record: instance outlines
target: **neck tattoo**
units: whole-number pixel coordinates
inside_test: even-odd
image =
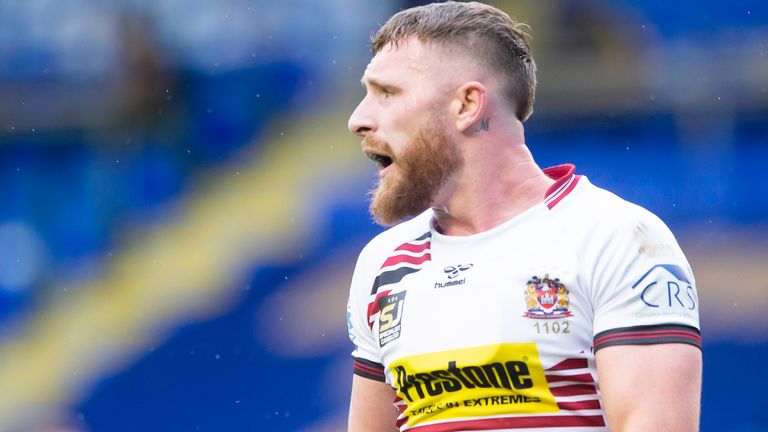
[[[490,118],[484,118],[482,119],[481,119],[479,124],[476,126],[475,131],[477,132],[488,131],[490,127]]]

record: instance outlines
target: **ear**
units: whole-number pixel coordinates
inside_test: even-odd
[[[485,112],[488,102],[488,95],[485,86],[481,83],[474,80],[463,85],[457,89],[453,105],[457,130],[463,133],[472,129],[475,125],[480,123],[481,119]]]

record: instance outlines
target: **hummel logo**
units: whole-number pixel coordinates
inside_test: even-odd
[[[460,272],[470,269],[474,265],[470,263],[471,264],[462,264],[455,266],[449,266],[444,268],[444,272],[448,274],[448,279],[453,279],[458,276]]]

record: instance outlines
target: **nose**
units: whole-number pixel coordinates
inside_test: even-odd
[[[358,105],[351,115],[348,121],[348,129],[353,133],[364,138],[367,134],[374,132],[376,129],[376,124],[370,111],[367,104],[368,98],[367,95]]]

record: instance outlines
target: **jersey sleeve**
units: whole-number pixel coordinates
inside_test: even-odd
[[[593,260],[591,276],[592,299],[594,308],[593,345],[595,351],[608,346],[668,343],[682,343],[694,345],[700,348],[701,338],[699,327],[699,303],[693,274],[690,266],[672,233],[660,219],[643,209],[634,206],[626,214],[622,214],[596,228],[588,242],[591,253],[586,255]]]
[[[384,367],[381,363],[378,341],[373,332],[368,319],[368,306],[372,284],[372,280],[366,268],[365,249],[358,260],[352,280],[347,306],[347,322],[349,337],[355,347],[352,353],[354,364],[353,373],[366,378],[384,382],[385,380]]]

